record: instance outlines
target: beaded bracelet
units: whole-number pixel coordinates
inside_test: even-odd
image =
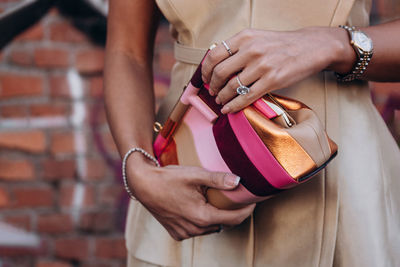
[[[139,152],[143,154],[146,158],[154,162],[157,167],[160,167],[160,164],[157,159],[141,148],[136,147],[131,149],[125,154],[125,155],[122,162],[122,176],[125,189],[131,199],[136,200],[128,185],[127,179],[126,168],[126,163],[128,158],[131,154],[135,152]]]

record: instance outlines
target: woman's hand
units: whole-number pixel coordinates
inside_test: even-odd
[[[250,104],[268,92],[274,90],[287,87],[305,78],[322,70],[329,68],[341,73],[350,71],[356,58],[354,51],[349,43],[349,39],[345,30],[339,28],[319,27],[314,27],[288,32],[281,32],[247,29],[242,31],[226,41],[233,54],[229,55],[225,47],[221,44],[209,52],[203,63],[202,71],[203,81],[210,84],[210,94],[217,95],[216,102],[224,105],[221,113],[230,113],[238,111]],[[237,95],[236,89],[239,85],[236,79],[230,79],[236,75],[238,75],[243,85],[250,87],[250,93],[243,95]]]
[[[232,190],[239,184],[239,178],[235,175],[226,173],[210,172],[198,167],[170,166],[159,168],[155,167],[148,162],[135,157],[135,162],[128,162],[128,176],[130,188],[135,196],[154,216],[166,229],[173,238],[178,241],[192,237],[207,234],[221,230],[221,225],[231,226],[238,225],[251,214],[255,206],[255,204],[236,210],[221,210],[216,208],[207,202],[205,196],[206,187],[209,187],[226,190]]]

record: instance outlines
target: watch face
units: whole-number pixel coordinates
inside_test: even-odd
[[[372,40],[364,33],[360,31],[356,31],[353,36],[355,44],[361,48],[363,50],[367,52],[371,52],[373,47],[372,42]]]

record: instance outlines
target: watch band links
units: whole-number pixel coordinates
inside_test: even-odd
[[[353,39],[351,43],[356,52],[357,52],[358,59],[353,68],[351,72],[347,74],[341,74],[335,73],[337,78],[339,82],[349,82],[358,79],[363,75],[366,70],[371,59],[373,54],[373,52],[364,51],[358,48],[354,48]],[[355,26],[351,27],[344,25],[340,25],[338,26],[348,31],[350,37],[352,40],[352,32],[356,31],[356,30]]]

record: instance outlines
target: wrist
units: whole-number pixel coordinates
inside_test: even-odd
[[[326,69],[331,70],[337,73],[343,74],[351,72],[357,59],[356,53],[350,43],[350,39],[348,34],[346,30],[338,27],[333,27],[329,29],[333,50],[331,64]]]
[[[151,172],[160,167],[159,163],[153,156],[143,149],[138,147],[136,147],[129,150],[124,156],[122,164],[122,174],[125,188],[128,194],[134,199],[136,198],[143,185],[143,181],[148,180]]]

